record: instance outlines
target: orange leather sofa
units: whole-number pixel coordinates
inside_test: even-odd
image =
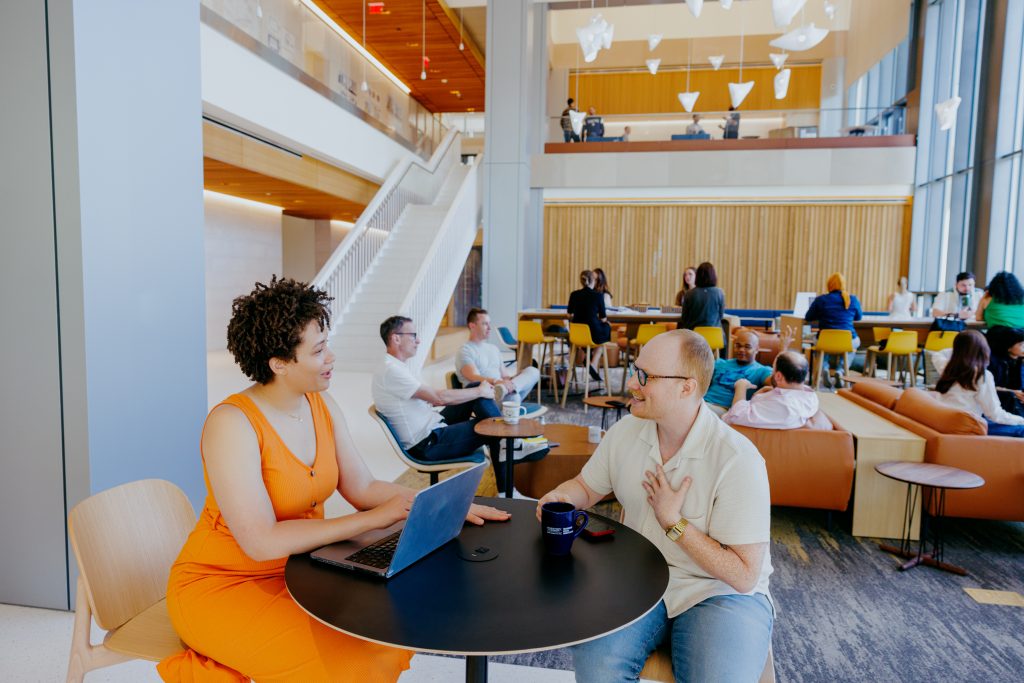
[[[769,480],[772,505],[844,511],[850,500],[854,475],[854,442],[851,433],[836,428],[832,431],[807,429],[775,430],[734,426],[732,427],[748,438],[758,449],[765,461]]]
[[[961,491],[948,490],[946,494],[946,516],[1007,521],[1024,521],[1024,439],[987,435],[986,423],[970,413],[945,406],[920,389],[901,390],[879,382],[861,381],[852,390],[842,389],[839,394],[926,440],[925,462],[955,467],[975,473],[985,479],[985,485],[977,489]]]

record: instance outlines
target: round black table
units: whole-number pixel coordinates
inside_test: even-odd
[[[466,681],[481,683],[487,680],[487,655],[547,650],[587,641],[615,631],[639,619],[659,603],[667,587],[669,575],[665,559],[653,544],[636,532],[612,520],[600,518],[617,529],[612,538],[592,541],[580,536],[567,557],[545,555],[533,501],[485,497],[477,501],[513,512],[511,521],[477,526],[467,524],[458,538],[388,580],[331,566],[311,559],[308,554],[290,556],[285,569],[286,584],[293,599],[314,618],[338,630],[369,641],[422,652],[466,655]],[[480,562],[461,558],[485,547],[495,558]]]

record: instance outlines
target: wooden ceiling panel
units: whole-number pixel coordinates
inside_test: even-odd
[[[426,80],[420,80],[422,48],[424,0],[384,0],[384,13],[366,15],[366,46],[369,51],[411,88],[413,96],[432,112],[482,111],[484,106],[484,86],[485,72],[484,59],[466,31],[461,35],[466,49],[459,51],[460,33],[457,15],[439,0],[425,0],[426,30],[426,55],[430,61]],[[362,41],[363,0],[317,0],[317,4],[352,36]]]

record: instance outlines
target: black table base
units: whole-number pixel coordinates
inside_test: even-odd
[[[487,683],[488,677],[488,660],[486,656],[481,656],[471,655],[466,657],[466,683]]]
[[[944,551],[944,534],[943,521],[945,513],[945,488],[936,488],[908,483],[904,514],[903,535],[899,546],[888,544],[879,544],[879,549],[908,560],[900,565],[900,571],[905,571],[920,565],[924,565],[963,576],[968,574],[967,570],[943,561]],[[911,532],[914,512],[919,498],[918,491],[922,500],[920,538],[916,551],[911,548]],[[934,505],[935,515],[929,514]],[[928,550],[930,534],[930,546]]]

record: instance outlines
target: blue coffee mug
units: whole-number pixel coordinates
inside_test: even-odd
[[[541,518],[541,528],[545,551],[552,555],[566,555],[570,553],[573,541],[586,527],[589,520],[588,514],[582,510],[576,510],[572,504],[561,502],[549,502],[542,507]]]

